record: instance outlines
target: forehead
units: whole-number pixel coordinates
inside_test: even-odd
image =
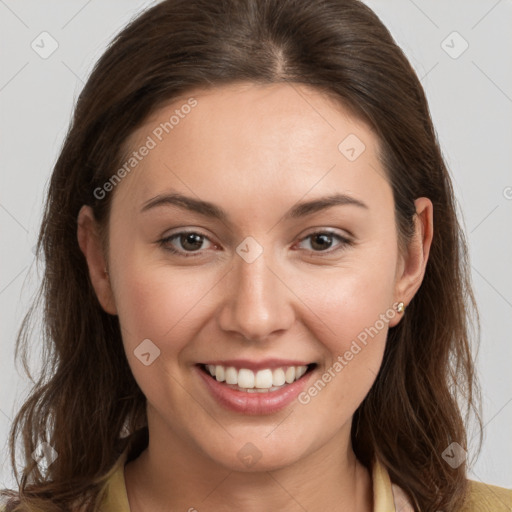
[[[130,205],[139,205],[150,197],[171,189],[205,198],[216,196],[217,202],[239,200],[241,208],[248,199],[265,198],[269,201],[295,201],[308,194],[313,195],[335,190],[377,198],[390,192],[378,155],[378,140],[370,127],[355,117],[340,103],[322,92],[304,85],[287,83],[265,84],[238,83],[209,89],[196,89],[160,107],[127,140],[127,155],[146,146],[143,157],[139,156],[135,167],[117,188],[114,201],[130,198]]]

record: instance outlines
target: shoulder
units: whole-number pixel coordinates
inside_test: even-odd
[[[508,512],[512,511],[512,489],[509,489],[475,481],[469,479],[470,488],[468,500],[461,512]]]

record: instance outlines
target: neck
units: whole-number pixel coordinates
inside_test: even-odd
[[[357,460],[349,442],[343,445],[339,436],[334,436],[330,442],[291,465],[273,470],[263,471],[232,471],[200,453],[194,453],[191,447],[169,435],[168,430],[166,438],[150,435],[149,444],[139,457],[125,466],[125,480],[131,512],[148,512],[170,510],[181,510],[193,512],[225,512],[236,510],[247,512],[258,512],[262,510],[279,510],[283,512],[318,512],[328,510],[339,512],[370,512],[373,508],[372,483],[369,471]]]

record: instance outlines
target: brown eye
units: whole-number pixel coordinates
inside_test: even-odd
[[[174,234],[159,241],[160,245],[166,250],[174,254],[177,254],[185,257],[196,256],[201,256],[204,242],[209,240],[206,235],[196,232],[180,232]]]
[[[187,233],[179,235],[179,241],[182,247],[186,250],[196,251],[200,249],[203,243],[203,236],[196,233]]]
[[[353,243],[347,238],[333,232],[327,231],[322,231],[313,233],[304,238],[301,243],[308,240],[310,248],[305,249],[311,252],[327,252],[331,253],[343,249],[347,246]],[[334,245],[336,247],[332,250],[328,250]],[[335,240],[338,240],[338,244],[335,244]]]
[[[320,233],[312,236],[311,241],[311,245],[314,250],[324,250],[328,249],[332,246],[333,240],[333,236],[324,233]]]

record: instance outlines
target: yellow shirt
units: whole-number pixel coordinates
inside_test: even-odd
[[[376,459],[371,469],[374,501],[373,512],[414,512],[414,509],[402,489],[391,481],[387,469]],[[462,512],[512,512],[512,490],[473,481],[471,481],[471,491],[469,503]],[[101,512],[130,512],[124,476],[124,466],[129,452],[125,451],[120,457],[111,471],[107,484],[107,492]]]

